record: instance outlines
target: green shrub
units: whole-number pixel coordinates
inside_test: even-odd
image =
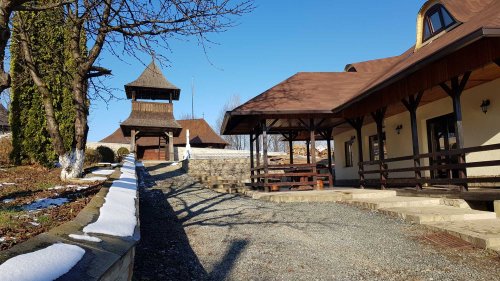
[[[100,161],[103,162],[114,162],[115,158],[115,154],[113,150],[111,148],[104,146],[98,146],[96,149],[97,152],[100,157]]]
[[[125,147],[120,147],[117,151],[117,161],[120,162],[121,162],[124,157],[130,153],[128,149]]]
[[[12,146],[12,142],[10,137],[2,137],[4,138],[0,138],[0,165],[10,164],[10,155],[13,148]]]
[[[85,164],[89,165],[98,163],[99,161],[100,163],[100,156],[96,150],[91,148],[87,148],[85,152]]]

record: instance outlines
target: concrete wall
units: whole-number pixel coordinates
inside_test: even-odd
[[[498,92],[500,88],[500,79],[495,80],[467,90],[462,95],[462,105],[465,147],[470,147],[491,144],[500,143],[500,96]],[[409,113],[404,112],[385,119],[385,126],[387,153],[388,158],[412,155],[411,129]],[[427,129],[426,120],[453,112],[451,98],[447,97],[418,108],[417,117],[420,153],[428,153]],[[357,154],[357,140],[353,145],[353,151],[354,167],[345,167],[344,143],[357,134],[354,130],[350,130],[334,136],[335,168],[336,179],[341,180],[358,179]],[[376,125],[372,123],[363,126],[362,130],[364,162],[369,160],[369,136],[376,134]],[[500,150],[466,154],[466,160],[470,162],[500,159]],[[467,168],[468,176],[476,177],[485,176],[500,176],[500,166],[480,168]],[[412,167],[412,161],[403,161],[405,162],[389,163],[389,168],[404,167]],[[397,178],[414,177],[413,171],[405,173],[391,173],[390,178]],[[489,99],[491,104],[486,115],[481,110],[480,105],[483,99]],[[398,124],[403,124],[403,128],[398,135],[395,129]],[[376,173],[365,178],[378,178]],[[429,165],[427,158],[422,164]],[[423,175],[431,176],[427,170]]]
[[[124,147],[130,150],[130,145],[128,144],[109,143],[95,142],[88,142],[86,146],[88,148],[96,149],[99,146],[104,146],[108,147],[114,151],[116,153],[119,148]]]

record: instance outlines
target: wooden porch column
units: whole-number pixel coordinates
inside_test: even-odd
[[[130,147],[130,151],[131,153],[135,153],[136,151],[136,130],[134,129],[131,130]]]
[[[173,136],[173,132],[169,132],[167,133],[166,133],[168,137],[168,147],[169,157],[168,161],[174,161],[175,159],[174,149],[173,144],[174,143]]]
[[[310,140],[311,148],[310,150],[311,154],[311,158],[313,166],[313,173],[316,174],[317,174],[316,160],[316,156],[315,137],[315,126],[314,119],[310,119]],[[317,178],[316,176],[313,176],[313,180],[314,184],[316,184]]]
[[[325,131],[325,136],[324,136],[327,143],[328,162],[328,167],[330,174],[332,174],[333,176],[332,162],[331,138],[332,133],[333,129],[329,129]]]
[[[265,119],[262,124],[262,131],[263,151],[263,158],[264,174],[267,175],[269,171],[268,166],[268,143],[267,132],[268,128],[267,127]],[[269,186],[267,186],[268,182],[268,178],[266,176],[264,179],[264,188],[265,192],[269,192],[270,190]]]
[[[308,164],[312,163],[310,161],[310,140],[306,140],[306,150],[307,164]]]
[[[412,136],[412,143],[414,160],[415,176],[416,184],[415,186],[417,191],[422,189],[422,183],[420,182],[421,178],[421,171],[416,169],[420,168],[420,158],[416,158],[420,154],[419,149],[418,128],[416,116],[416,111],[423,95],[423,90],[416,95],[412,95],[407,98],[403,98],[402,102],[410,113],[411,128]]]
[[[385,171],[387,168],[385,162],[384,148],[383,131],[383,122],[385,115],[385,114],[387,107],[383,107],[383,108],[377,110],[371,114],[376,123],[377,127],[378,148],[379,150],[380,172],[380,181],[381,189],[386,189],[387,178],[386,171]]]
[[[290,133],[288,138],[289,146],[289,151],[290,155],[289,160],[290,164],[293,164],[294,159],[293,158],[293,144],[292,133]]]
[[[253,140],[254,142],[253,135],[254,134],[250,134],[250,165],[251,183],[253,187],[254,181],[254,177],[253,179],[254,173],[254,171],[253,170],[255,166],[254,165],[254,155],[253,151],[254,147]]]
[[[351,119],[346,119],[346,120],[356,131],[356,136],[358,148],[358,164],[359,172],[358,170],[359,178],[359,188],[363,189],[365,184],[364,169],[364,167],[362,163],[363,161],[363,152],[362,131],[363,122],[364,120],[364,116],[363,116]]]
[[[258,133],[256,133],[255,139],[256,155],[256,166],[257,168],[260,167],[260,134]]]
[[[445,92],[452,98],[453,103],[454,115],[456,120],[455,127],[456,145],[456,149],[464,149],[464,140],[462,120],[461,100],[461,96],[472,71],[467,71],[463,76],[460,81],[458,76],[451,79],[451,88],[445,83],[441,83],[440,85]],[[459,171],[459,178],[467,180],[466,168],[460,168]],[[458,164],[466,164],[465,154],[458,154]],[[461,187],[461,191],[467,191],[469,186],[465,182]]]

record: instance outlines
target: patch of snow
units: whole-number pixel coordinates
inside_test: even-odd
[[[40,224],[41,223],[34,222],[30,222],[30,224],[32,224],[34,226],[39,226]]]
[[[57,243],[37,251],[16,256],[8,260],[0,265],[0,280],[5,281],[33,280],[40,281],[47,281],[56,279],[68,272],[81,260],[85,253],[83,248],[73,245],[61,243]]]
[[[84,190],[89,188],[91,186],[77,186],[76,189],[78,191]]]
[[[48,190],[54,190],[63,189],[66,187],[62,186],[56,186],[54,187],[48,188]]]
[[[16,183],[15,183],[6,182],[2,183],[2,185],[7,185],[5,186],[10,185],[16,185]]]
[[[135,203],[137,196],[137,177],[135,171],[135,159],[131,153],[125,159],[122,167],[120,170],[122,174],[119,179],[114,181],[111,186],[108,193],[105,198],[105,202],[99,211],[100,215],[96,221],[84,227],[83,230],[86,233],[99,233],[122,237],[133,236],[137,223]]]
[[[9,203],[14,201],[14,199],[8,198],[9,199],[5,199],[1,202],[5,203]]]
[[[115,170],[107,169],[102,169],[100,170],[93,171],[90,173],[94,174],[99,175],[111,175],[114,171]]]
[[[119,166],[119,163],[111,163],[111,167],[114,167],[112,168]]]
[[[109,162],[99,162],[98,165],[111,165],[111,163]]]
[[[143,163],[139,161],[139,162],[136,163],[136,167],[144,167],[144,164]]]
[[[179,165],[179,162],[175,162],[171,164],[171,166],[175,166]]]
[[[2,242],[6,241],[6,237],[0,237],[0,242]]]
[[[97,177],[91,177],[83,178],[80,180],[85,181],[93,181],[91,182],[100,181],[104,181],[108,178],[104,177],[100,177],[96,176]]]
[[[31,211],[48,208],[48,207],[53,206],[59,206],[70,201],[66,198],[40,198],[42,199],[38,199],[34,202],[23,206],[22,209],[26,210]]]
[[[82,235],[74,234],[69,234],[68,236],[73,239],[78,240],[83,240],[91,242],[98,242],[96,243],[103,241],[100,238],[92,236],[90,236],[86,234]]]

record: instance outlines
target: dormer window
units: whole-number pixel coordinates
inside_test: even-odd
[[[425,14],[423,24],[423,43],[435,35],[455,24],[456,22],[452,17],[448,11],[441,5],[437,4],[430,8]]]

